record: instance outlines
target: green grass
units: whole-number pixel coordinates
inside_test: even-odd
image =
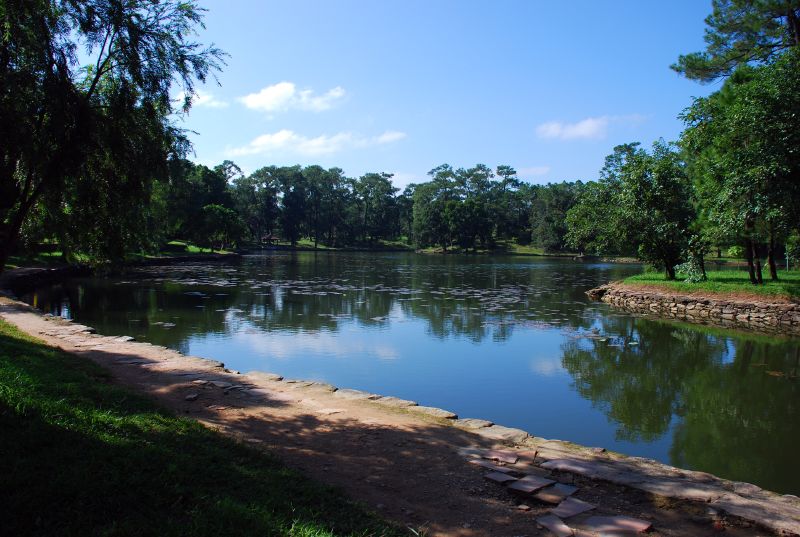
[[[727,270],[725,271],[707,271],[708,280],[700,283],[689,283],[682,281],[685,276],[677,274],[678,281],[667,281],[662,273],[651,272],[629,277],[623,281],[630,283],[655,285],[682,292],[689,292],[699,291],[722,294],[739,294],[743,293],[777,297],[796,298],[800,297],[800,271],[778,271],[779,281],[775,282],[769,280],[768,270],[764,272],[764,285],[751,285],[747,271],[738,270]]]
[[[148,400],[110,383],[109,373],[89,361],[48,347],[0,320],[0,488],[3,492],[0,511],[4,535],[124,536],[161,535],[225,536],[240,535],[279,535],[313,537],[340,535],[403,535],[400,530],[346,499],[337,491],[309,480],[266,454],[228,439],[190,420],[162,411]]]
[[[214,250],[196,245],[187,241],[174,240],[167,243],[166,248],[158,255],[169,257],[169,256],[189,254],[200,254],[217,253],[226,254],[231,252],[227,250]]]
[[[15,255],[9,257],[6,267],[8,269],[23,267],[49,267],[65,265],[61,251],[49,251],[51,252],[27,253],[23,253]],[[86,262],[89,258],[81,258],[78,262]]]

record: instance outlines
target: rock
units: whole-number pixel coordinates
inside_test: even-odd
[[[480,459],[472,459],[467,462],[470,464],[482,467],[490,470],[494,472],[509,473],[515,470],[511,468],[498,466],[486,460]]]
[[[458,416],[456,414],[446,410],[434,407],[422,406],[410,406],[408,410],[415,413],[419,413],[438,418],[447,419],[457,419]]]
[[[763,526],[779,534],[800,535],[800,508],[785,501],[780,503],[772,501],[744,498],[736,494],[727,494],[711,502],[712,507]]]
[[[250,371],[245,375],[255,379],[270,382],[278,382],[284,379],[282,376],[274,373],[258,371]]]
[[[471,418],[464,418],[462,419],[457,419],[452,423],[454,426],[466,429],[479,429],[489,427],[495,424],[490,421],[481,419]]]
[[[514,452],[502,450],[488,450],[481,453],[480,452],[480,456],[485,459],[494,460],[510,464],[515,464],[519,459],[518,455]]]
[[[348,400],[372,400],[377,399],[381,396],[363,391],[351,389],[340,389],[332,394],[336,397]]]
[[[487,438],[517,444],[521,443],[530,436],[527,432],[519,429],[511,428],[498,425],[491,425],[493,426],[477,429],[475,431],[476,433]]]
[[[229,388],[234,385],[233,384],[229,382],[216,380],[214,380],[209,382],[210,385],[220,388]]]
[[[200,394],[194,393],[190,394],[188,394],[185,398],[186,401],[194,401],[198,399],[199,395]]]
[[[385,397],[380,397],[374,401],[383,405],[396,408],[405,408],[419,405],[418,403],[413,401],[401,399],[396,397],[387,396]]]

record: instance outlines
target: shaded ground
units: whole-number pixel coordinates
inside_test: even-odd
[[[534,521],[553,507],[528,498],[515,497],[500,485],[484,479],[487,470],[469,463],[458,451],[467,445],[484,450],[498,446],[490,439],[447,425],[445,421],[387,407],[368,401],[347,399],[323,385],[300,382],[276,382],[262,377],[231,372],[210,361],[180,355],[161,347],[84,334],[82,328],[56,319],[48,321],[24,307],[7,301],[0,306],[2,317],[51,344],[104,366],[113,381],[153,397],[162,405],[245,442],[276,454],[281,460],[324,483],[336,486],[388,519],[410,528],[409,534],[468,536],[530,536],[550,534]],[[649,535],[682,536],[716,535],[724,528],[727,536],[770,535],[738,520],[727,519],[696,502],[668,501],[630,488],[561,472],[545,474],[580,487],[575,497],[599,505],[594,514],[621,514],[646,520],[654,525]],[[220,478],[241,480],[240,473]]]

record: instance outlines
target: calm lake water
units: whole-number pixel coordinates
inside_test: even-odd
[[[701,470],[786,493],[800,493],[800,460],[795,456],[800,440],[800,341],[635,317],[586,299],[586,289],[641,271],[640,266],[584,263],[523,257],[429,256],[410,254],[348,254],[275,252],[231,263],[139,268],[120,278],[77,279],[32,293],[25,299],[47,312],[63,315],[94,327],[102,334],[123,334],[192,354],[218,359],[237,370],[261,370],[409,399],[526,430],[539,437],[562,439],[655,459],[685,468]]]

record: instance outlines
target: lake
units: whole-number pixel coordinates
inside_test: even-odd
[[[232,262],[137,268],[121,277],[75,279],[31,293],[23,298],[44,311],[74,319],[108,335],[120,334],[224,362],[230,368],[245,371],[256,369],[394,396],[523,429],[536,436],[560,439],[655,459],[683,468],[700,470],[785,493],[800,494],[800,459],[794,456],[800,437],[800,340],[754,334],[633,316],[587,299],[585,290],[641,271],[641,266],[578,262],[530,257],[438,256],[410,254],[272,252]]]

